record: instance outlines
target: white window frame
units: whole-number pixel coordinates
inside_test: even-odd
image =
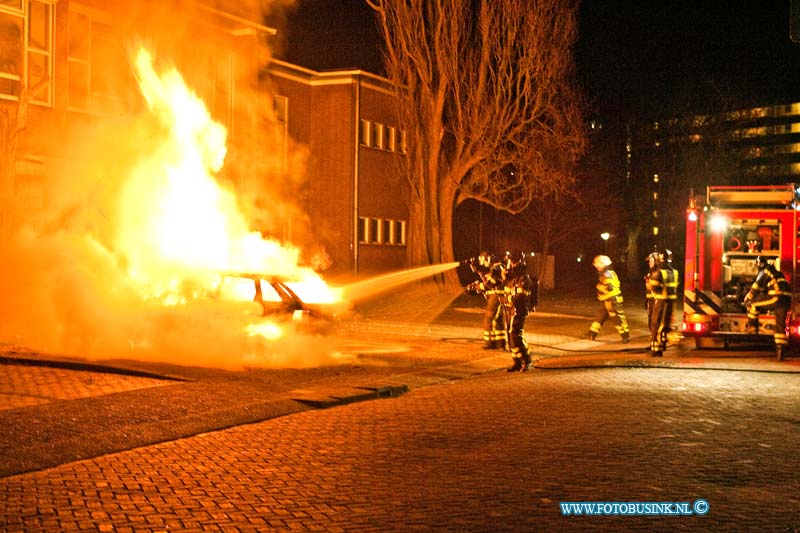
[[[31,102],[37,104],[49,107],[53,105],[54,51],[55,34],[54,25],[54,0],[20,0],[18,7],[0,5],[0,14],[5,16],[18,17],[21,24],[19,67],[21,72],[15,73],[0,71],[0,79],[9,80],[16,82],[20,92],[25,88],[31,88],[31,79],[30,56],[36,56],[45,60],[45,70],[43,74],[49,81],[31,98]],[[47,42],[44,48],[33,47],[30,41],[30,24],[31,8],[33,4],[44,6],[47,27],[45,38]],[[15,101],[19,101],[19,94],[0,93],[0,99]]]

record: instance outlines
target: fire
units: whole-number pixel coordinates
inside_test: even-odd
[[[298,266],[298,250],[264,238],[257,232],[250,231],[231,191],[221,188],[214,177],[224,163],[227,133],[224,127],[212,119],[202,100],[189,89],[175,68],[160,75],[155,71],[151,55],[144,49],[139,49],[135,63],[137,79],[149,108],[169,131],[168,140],[134,170],[120,199],[120,228],[118,244],[131,261],[130,273],[150,295],[158,297],[172,293],[187,277],[207,284],[215,271],[265,272],[293,279],[322,281],[312,270]]]
[[[299,250],[264,238],[257,232],[250,230],[232,192],[219,186],[215,178],[225,162],[227,130],[213,120],[202,100],[188,88],[178,71],[173,68],[159,74],[148,51],[141,47],[135,59],[135,73],[148,108],[167,132],[166,139],[133,170],[119,198],[117,247],[129,260],[128,272],[145,298],[156,298],[169,305],[183,303],[213,289],[222,272],[252,272],[267,273],[293,280],[299,294],[310,302],[334,302],[339,298],[313,270],[298,265]],[[263,336],[276,338],[275,325]],[[247,333],[261,330],[252,326]]]
[[[213,366],[312,366],[329,361],[333,355],[326,339],[303,334],[293,320],[311,315],[316,309],[287,305],[286,294],[296,294],[305,303],[339,303],[342,290],[329,287],[314,270],[300,264],[300,249],[269,238],[252,229],[232,189],[219,185],[227,154],[228,131],[213,119],[201,98],[191,91],[176,68],[162,69],[146,49],[140,48],[131,62],[147,109],[127,121],[91,121],[62,141],[75,157],[59,160],[49,174],[44,209],[27,213],[14,234],[0,242],[0,345],[90,358],[127,357]],[[222,280],[240,281],[227,288]]]

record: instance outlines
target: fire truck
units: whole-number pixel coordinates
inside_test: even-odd
[[[693,337],[698,348],[728,348],[731,343],[770,343],[775,329],[785,327],[791,346],[800,344],[799,296],[797,275],[800,240],[798,233],[798,211],[800,207],[800,191],[795,184],[771,186],[708,186],[705,197],[692,195],[687,211],[684,287],[684,315],[681,329],[685,337]],[[786,276],[794,293],[792,305],[787,315],[787,324],[777,324],[771,313],[759,317],[760,326],[757,334],[748,332],[746,310],[742,302],[757,274],[755,258],[762,255]]]

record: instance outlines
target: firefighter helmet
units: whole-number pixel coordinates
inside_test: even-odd
[[[519,250],[515,250],[511,251],[507,251],[505,255],[505,263],[506,269],[510,272],[518,270],[524,270],[526,267],[526,255],[523,251]]]
[[[664,262],[667,264],[671,265],[673,261],[673,254],[671,250],[669,249],[665,249],[663,253]]]
[[[660,255],[659,253],[654,251],[647,256],[647,262],[649,266],[650,269],[654,268],[660,264]]]
[[[478,261],[480,265],[485,267],[489,267],[496,261],[496,257],[490,252],[486,250],[481,251],[478,257]]]
[[[611,259],[605,255],[597,255],[593,260],[593,265],[598,271],[603,270],[611,265],[612,263]]]
[[[768,263],[766,257],[762,255],[760,255],[756,257],[755,262],[755,267],[760,270],[766,267]]]

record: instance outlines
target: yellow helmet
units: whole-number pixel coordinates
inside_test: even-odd
[[[611,260],[608,256],[604,255],[597,255],[593,260],[593,266],[598,270],[602,270],[606,268],[612,264]]]

